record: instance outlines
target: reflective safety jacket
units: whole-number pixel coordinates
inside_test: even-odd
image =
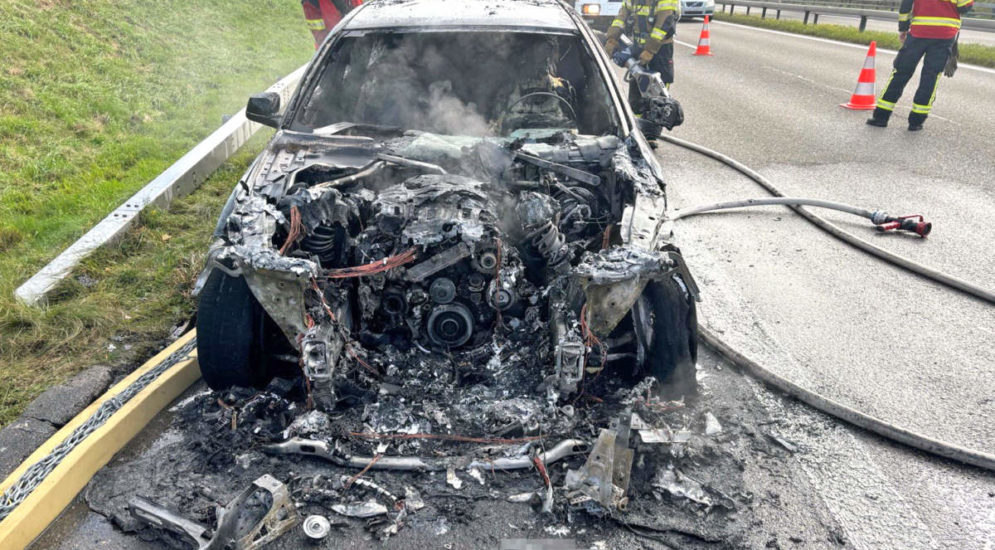
[[[973,5],[973,0],[903,0],[899,10],[899,32],[909,31],[913,37],[919,38],[948,39],[956,37],[961,25],[961,14],[965,13],[970,10]]]
[[[315,48],[319,47],[333,27],[353,8],[361,4],[361,0],[302,0],[302,6],[307,26],[312,33],[315,41]]]
[[[663,43],[671,43],[676,29],[676,23],[680,16],[680,0],[623,0],[623,4],[614,20],[607,34],[609,38],[617,39],[624,32],[631,34],[635,44],[644,50],[656,55]]]

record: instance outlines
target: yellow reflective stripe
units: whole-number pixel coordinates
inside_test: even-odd
[[[889,111],[894,111],[895,103],[885,101],[882,99],[878,99],[876,106],[881,109]]]
[[[927,106],[920,105],[913,103],[912,112],[919,114],[929,114],[931,107]]]
[[[325,30],[325,24],[323,19],[307,19],[306,22],[308,28],[312,30]]]
[[[878,98],[876,106],[884,110],[893,111],[896,103],[886,101],[882,98]],[[890,86],[893,78],[898,71],[893,69],[884,87],[884,92],[882,92],[882,96],[887,91]]]
[[[642,6],[636,11],[636,15],[642,16],[646,16],[650,15],[651,9],[649,6]]]
[[[935,101],[937,93],[939,81],[943,73],[942,72],[937,75],[933,90],[929,102],[929,107],[931,110],[931,107]]]
[[[662,40],[665,38],[666,34],[663,30],[655,28],[651,33],[651,38],[658,40]]]
[[[900,13],[898,19],[899,22],[909,21],[911,18],[911,13]]]
[[[958,7],[963,7],[973,3],[973,0],[961,0],[956,3]]]
[[[620,19],[616,19],[612,22],[611,27],[617,27],[619,28],[624,27],[624,22]]]
[[[679,2],[672,0],[660,0],[655,7],[657,11],[675,10],[679,7]]]
[[[934,17],[916,16],[912,18],[912,25],[949,27],[956,28],[960,28],[962,20],[954,18]]]

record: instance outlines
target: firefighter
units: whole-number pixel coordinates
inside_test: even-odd
[[[961,15],[970,10],[974,0],[902,0],[899,12],[899,36],[903,44],[894,61],[892,73],[885,90],[877,102],[872,118],[867,120],[867,124],[885,128],[896,104],[921,59],[924,59],[918,88],[914,96],[912,108],[908,118],[908,131],[920,131],[929,114],[936,96],[939,79],[951,55],[961,23]]]
[[[674,81],[673,54],[673,45],[677,22],[680,17],[680,0],[624,0],[623,4],[608,30],[605,48],[610,57],[619,47],[619,38],[623,32],[632,36],[634,41],[632,55],[638,57],[639,63],[652,72],[658,72],[667,87]],[[640,95],[635,85],[629,85],[629,103],[636,112],[640,112]]]
[[[302,6],[306,22],[314,37],[316,50],[319,47],[333,27],[354,7],[360,4],[362,0],[302,0]]]

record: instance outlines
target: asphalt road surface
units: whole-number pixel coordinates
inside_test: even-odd
[[[972,30],[962,30],[960,36],[960,43],[968,43],[995,46],[995,33]],[[832,24],[844,26],[859,27],[860,17],[819,14],[819,24]],[[876,31],[897,32],[897,22],[891,21],[868,19],[866,29]],[[804,12],[788,11],[781,11],[781,19],[788,20],[804,20]],[[751,10],[751,15],[760,15],[760,9]],[[773,18],[775,13],[773,10],[768,10],[768,18]],[[741,7],[735,12],[739,14],[745,14],[745,9]],[[808,20],[812,24],[813,16]]]
[[[837,242],[783,208],[698,216],[677,223],[677,237],[704,293],[699,318],[744,352],[798,383],[881,418],[940,439],[990,452],[995,451],[995,350],[995,308],[912,276]],[[995,71],[963,68],[953,80],[943,79],[935,113],[924,132],[908,133],[903,122],[911,96],[904,97],[891,129],[865,127],[866,113],[848,111],[837,106],[848,99],[863,60],[863,48],[720,23],[712,27],[714,58],[692,57],[690,48],[699,24],[681,24],[680,38],[687,43],[676,51],[677,81],[672,90],[685,106],[687,121],[673,134],[727,153],[767,175],[788,194],[839,200],[901,214],[923,212],[936,226],[928,241],[901,235],[876,235],[865,221],[833,213],[823,213],[842,226],[889,249],[989,287],[995,287],[994,228],[989,219],[995,200],[992,183],[995,130]],[[700,367],[707,392],[743,463],[743,492],[753,495],[747,548],[838,548],[877,549],[991,549],[995,543],[995,475],[916,453],[851,428],[736,375],[712,354],[703,350]],[[662,143],[657,152],[670,178],[671,207],[678,208],[722,200],[766,196],[753,182],[702,156]],[[162,548],[120,533],[79,500],[34,547],[38,548]],[[452,548],[494,547],[496,541],[513,535],[535,537],[553,533],[523,506],[507,510],[482,506],[480,517],[444,540]],[[139,458],[171,467],[170,445],[177,443],[164,416],[109,467],[120,468]],[[662,548],[617,529],[582,535],[576,528],[565,536],[603,542],[605,548]],[[414,528],[409,539],[396,539],[397,547],[434,547]],[[894,54],[879,52],[879,67],[888,65]],[[375,547],[359,541],[350,547]]]
[[[929,239],[874,232],[866,221],[833,212],[819,211],[842,227],[888,249],[989,288],[995,288],[995,225],[989,222],[995,207],[995,71],[963,67],[954,79],[942,79],[934,111],[923,132],[908,133],[905,120],[911,101],[913,78],[887,130],[864,126],[868,114],[838,107],[849,98],[864,56],[864,48],[722,23],[712,25],[713,58],[690,55],[698,24],[681,24],[679,36],[686,47],[675,51],[677,81],[672,90],[685,107],[686,121],[673,134],[723,152],[763,173],[788,195],[831,199],[898,214],[924,213],[935,225]],[[677,223],[678,239],[705,295],[698,319],[724,334],[724,338],[771,369],[811,389],[883,419],[930,436],[991,453],[995,450],[995,307],[911,275],[840,243],[782,207],[692,217]],[[995,476],[892,446],[797,406],[770,402],[785,437],[803,449],[796,455],[855,548],[992,548],[995,543]],[[657,152],[670,178],[671,208],[768,195],[753,182],[714,161],[663,142]],[[878,51],[878,68],[889,67],[894,53]],[[878,70],[878,87],[883,85],[888,72]]]

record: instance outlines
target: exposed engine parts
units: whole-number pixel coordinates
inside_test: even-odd
[[[664,251],[663,194],[626,152],[631,145],[612,137],[580,137],[565,133],[537,143],[415,134],[378,143],[368,139],[334,137],[319,143],[277,135],[278,153],[258,165],[252,176],[269,183],[236,196],[226,227],[228,244],[212,258],[228,274],[242,273],[265,312],[285,334],[291,351],[297,351],[313,402],[329,410],[348,394],[374,392],[383,381],[403,379],[410,365],[436,362],[450,384],[506,377],[508,366],[494,356],[508,345],[531,356],[504,355],[531,372],[521,373],[552,402],[577,392],[586,372],[597,373],[611,360],[638,359],[631,372],[645,368],[647,338],[607,340],[612,330],[629,314],[647,283],[677,273],[682,280],[690,275]],[[609,251],[609,257],[636,259],[628,262],[596,259]],[[612,351],[606,343],[617,341],[630,348]]]

